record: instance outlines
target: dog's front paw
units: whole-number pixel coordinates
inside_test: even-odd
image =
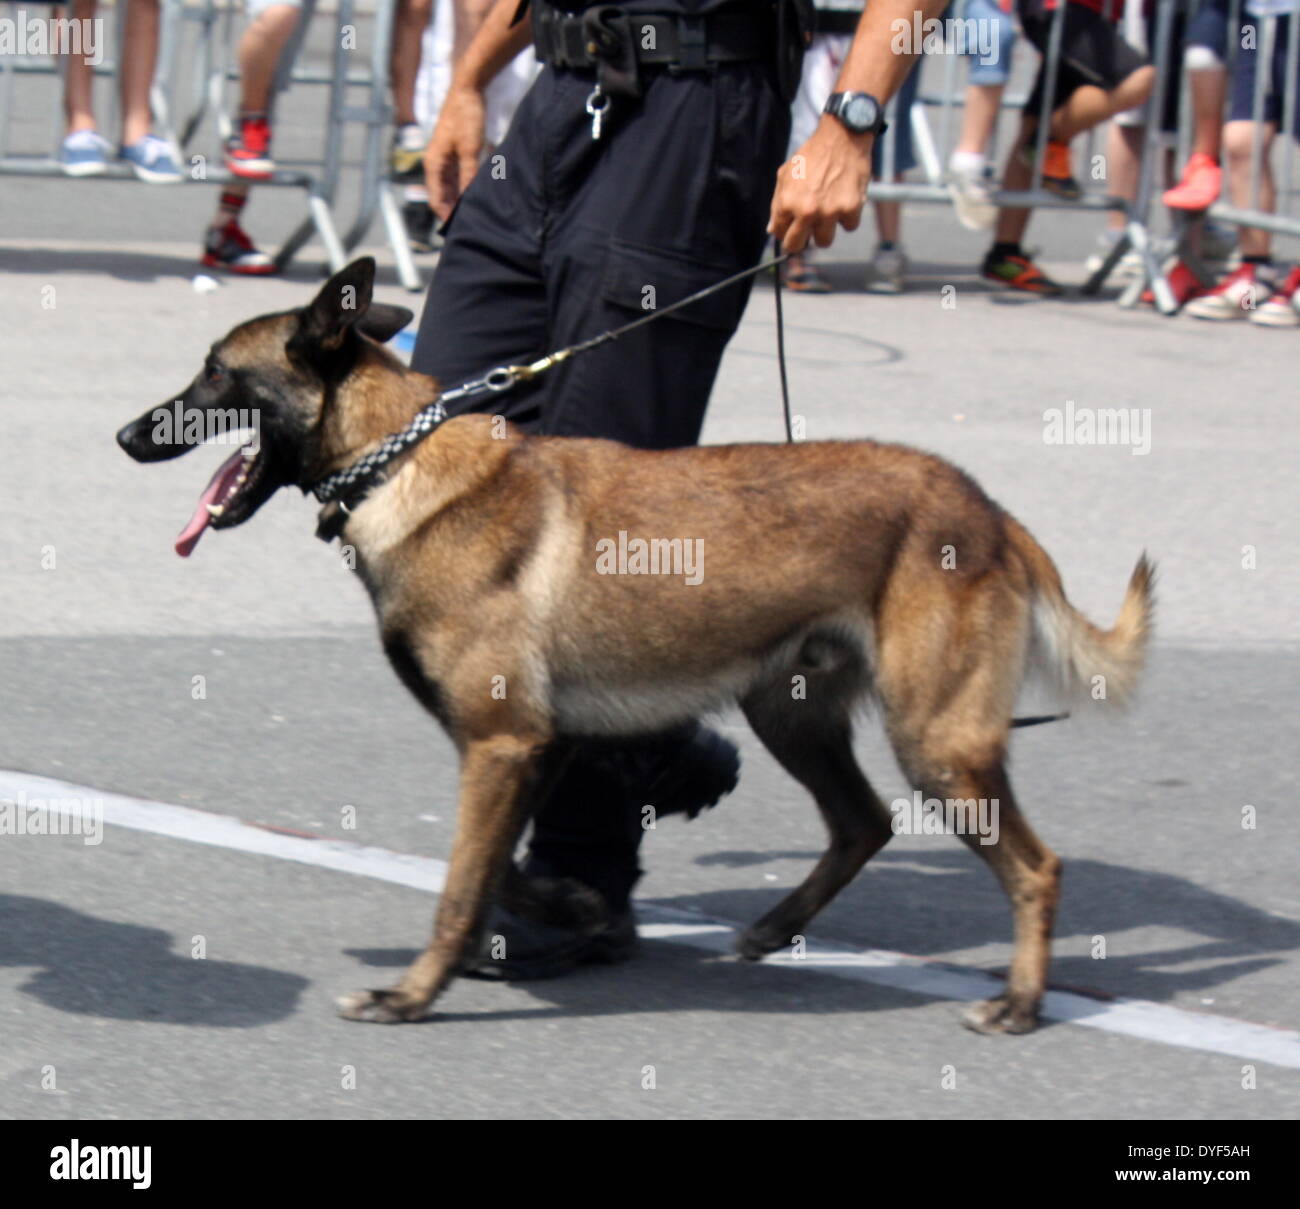
[[[758,961],[767,955],[790,945],[792,941],[788,929],[774,929],[759,922],[746,929],[738,938],[736,944],[736,952],[743,960]]]
[[[1023,1034],[1031,1032],[1037,1027],[1037,1014],[1034,1008],[1015,1007],[1007,994],[990,1000],[973,1004],[964,1011],[962,1021],[966,1028],[984,1034]]]
[[[339,996],[336,1001],[338,1013],[344,1019],[363,1022],[391,1024],[419,1020],[427,1014],[429,1006],[428,1001],[416,1001],[398,989],[362,990]]]

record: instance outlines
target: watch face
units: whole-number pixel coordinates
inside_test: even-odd
[[[875,123],[878,115],[878,106],[871,98],[864,95],[858,95],[850,98],[843,107],[843,116],[847,125],[854,131],[865,132],[871,129]]]

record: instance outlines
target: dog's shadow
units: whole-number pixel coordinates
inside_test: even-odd
[[[291,1016],[308,981],[300,976],[264,967],[228,961],[193,958],[164,930],[100,919],[49,900],[0,893],[0,966],[37,967],[34,973],[18,990],[59,1011],[109,1019],[247,1029]]]
[[[1059,954],[1052,961],[1051,986],[1166,1002],[1181,993],[1207,991],[1248,974],[1282,964],[1286,952],[1300,948],[1300,925],[1177,877],[1090,860],[1070,861],[1056,931],[1057,942],[1083,937],[1091,954],[1099,936],[1105,940],[1105,958]],[[584,969],[559,979],[515,984],[560,1014],[596,1015],[685,1010],[836,1013],[894,1009],[926,997],[877,985],[848,981],[805,967],[758,965],[665,941],[644,941],[640,960],[614,971]],[[1010,954],[1011,920],[1006,900],[986,868],[964,851],[881,853],[808,929],[813,938],[853,948],[886,949],[963,964],[955,954],[991,943],[1003,946],[1003,963]],[[715,891],[651,902],[745,925],[771,908],[786,891],[768,888]],[[726,852],[699,858],[697,863],[741,867],[778,859],[817,857],[811,852]],[[349,949],[344,952],[369,968],[400,969],[411,963],[418,951]],[[1196,933],[1196,941],[1155,949],[1141,942],[1138,930],[1156,927]],[[533,1018],[538,1009],[439,1014],[439,1018]],[[1004,973],[1004,968],[977,961],[972,967]],[[810,974],[819,980],[815,994],[808,995]],[[924,885],[925,900],[918,903],[918,880]]]

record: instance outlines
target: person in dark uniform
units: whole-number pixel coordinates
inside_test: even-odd
[[[431,203],[446,223],[444,246],[423,313],[412,366],[450,387],[501,364],[530,360],[663,307],[758,262],[769,233],[797,251],[812,237],[826,247],[838,225],[858,225],[880,110],[913,61],[891,53],[892,21],[937,14],[946,0],[871,0],[827,114],[800,152],[783,167],[792,97],[810,19],[804,0],[630,0],[614,6],[498,0],[459,62],[426,156]],[[518,919],[497,907],[473,972],[512,978],[552,976],[582,962],[623,960],[636,946],[630,902],[646,820],[711,807],[736,785],[739,762],[734,744],[696,722],[673,732],[631,741],[566,741],[556,752],[536,806],[524,873],[553,888],[578,882],[602,896],[610,922],[596,934]],[[719,363],[749,298],[749,279],[491,399],[470,401],[466,408],[496,411],[526,430],[550,435],[613,438],[644,449],[696,444]],[[482,164],[483,88],[531,39],[544,66],[500,146]]]

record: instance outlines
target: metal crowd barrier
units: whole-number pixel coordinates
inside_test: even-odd
[[[372,33],[362,69],[351,68],[355,53],[346,48],[344,27],[356,28],[357,0],[336,0],[331,63],[326,72],[299,66],[298,59],[318,0],[304,0],[299,25],[278,66],[273,95],[292,85],[323,86],[327,91],[320,159],[277,170],[269,181],[252,182],[258,188],[294,188],[304,192],[306,215],[276,253],[276,265],[283,270],[314,234],[321,240],[331,270],[341,269],[379,211],[402,284],[413,291],[423,286],[411,254],[396,198],[386,178],[387,141],[392,115],[389,94],[389,59],[396,0],[372,0]],[[234,65],[236,9],[228,0],[162,0],[162,20],[157,68],[151,94],[155,130],[180,152],[179,161],[195,164],[195,146],[207,118],[212,117],[218,144],[233,128],[227,85],[239,77]],[[9,146],[17,76],[58,74],[59,68],[46,56],[0,55],[0,175],[126,180],[135,180],[129,165],[110,162],[105,172],[86,178],[66,177],[53,154],[14,153]],[[351,126],[361,132],[361,194],[353,221],[340,236],[336,220],[337,198],[344,161],[344,140]],[[180,91],[179,67],[186,24],[197,26],[197,44],[191,60],[189,108],[183,113],[175,95]],[[200,172],[186,174],[186,183],[210,185],[242,181],[220,166],[222,158],[218,145]],[[116,129],[118,119],[117,59],[105,55],[94,74],[113,78],[112,103],[105,129]],[[116,0],[114,48],[122,47],[127,0]],[[54,106],[52,144],[58,145],[61,130],[59,107]],[[18,20],[21,0],[4,0],[9,19]],[[362,104],[352,104],[352,91],[362,92]]]
[[[373,0],[373,30],[364,68],[354,70],[341,31],[357,21],[358,0],[335,0],[333,55],[328,71],[306,69],[296,62],[317,0],[306,0],[295,41],[281,59],[276,91],[292,84],[326,87],[327,101],[320,160],[278,171],[263,187],[299,188],[305,193],[307,214],[276,254],[277,265],[285,266],[314,234],[320,238],[332,269],[340,268],[379,212],[404,286],[421,288],[393,190],[386,178],[385,158],[392,111],[388,99],[388,63],[396,0]],[[1187,0],[1158,0],[1150,56],[1157,72],[1148,102],[1136,197],[1127,200],[1096,188],[1071,201],[1043,188],[1043,164],[1063,37],[1066,2],[1057,3],[1049,30],[1043,95],[1031,185],[1027,190],[997,192],[992,199],[1001,206],[1125,212],[1124,233],[1083,289],[1095,294],[1127,251],[1137,251],[1142,263],[1141,276],[1120,298],[1128,306],[1149,286],[1159,309],[1170,313],[1177,307],[1149,226],[1162,185],[1166,146],[1159,119],[1168,91],[1182,80],[1175,145],[1181,163],[1190,145],[1192,116],[1184,74],[1178,71],[1183,47],[1174,45],[1175,13]],[[230,0],[162,0],[164,19],[153,99],[157,129],[187,153],[211,116],[220,139],[232,125],[227,86],[238,77],[232,66],[235,16]],[[1226,61],[1229,82],[1236,62],[1238,17],[1258,5],[1273,11],[1258,18],[1258,70],[1254,83],[1253,114],[1257,129],[1252,153],[1250,202],[1244,207],[1220,200],[1208,215],[1233,225],[1259,227],[1287,237],[1300,236],[1300,217],[1282,212],[1282,202],[1294,203],[1293,178],[1297,88],[1300,84],[1300,11],[1289,23],[1279,158],[1278,213],[1264,212],[1260,204],[1264,149],[1260,123],[1270,83],[1271,54],[1278,35],[1278,9],[1296,6],[1298,0],[1231,0]],[[943,85],[937,93],[921,91],[908,117],[924,180],[893,183],[899,115],[897,98],[889,106],[890,127],[882,138],[882,176],[870,189],[874,200],[950,204],[944,168],[954,142],[955,116],[966,82],[958,77],[958,55],[949,47],[943,57]],[[9,150],[9,124],[18,74],[55,71],[48,60],[0,57],[0,174],[62,176],[54,157],[15,154]],[[361,195],[353,222],[340,235],[335,214],[347,131],[355,125],[362,135]],[[178,66],[185,22],[199,27],[187,110],[180,112]],[[1172,216],[1178,255],[1204,276],[1194,245],[1199,217]],[[234,180],[223,168],[209,168],[201,184]],[[132,179],[126,165],[109,165],[109,179]],[[120,46],[126,3],[118,0],[115,23]],[[1003,95],[1002,109],[1022,109],[1026,98]],[[965,21],[968,0],[959,0],[949,16]],[[117,64],[106,59],[96,71],[115,77]],[[352,90],[362,91],[363,103],[351,104]],[[12,15],[22,0],[3,0]],[[929,113],[938,108],[937,137]]]
[[[1256,126],[1251,155],[1249,204],[1244,208],[1222,203],[1212,206],[1209,215],[1237,225],[1257,227],[1285,235],[1300,236],[1300,216],[1279,213],[1284,200],[1294,197],[1293,181],[1294,155],[1298,132],[1296,123],[1297,89],[1300,85],[1300,3],[1291,8],[1285,63],[1281,121],[1278,128],[1282,166],[1276,185],[1279,212],[1267,213],[1260,209],[1260,198],[1263,152],[1263,132],[1261,126],[1265,100],[1270,87],[1271,61],[1277,43],[1279,17],[1275,14],[1259,18],[1257,69],[1252,100],[1252,120]],[[1230,10],[1230,38],[1239,13],[1240,0],[1235,0]],[[1240,52],[1234,41],[1234,50]]]
[[[1282,165],[1275,182],[1276,206],[1271,212],[1262,209],[1261,196],[1265,138],[1262,120],[1265,103],[1271,89],[1271,63],[1278,36],[1278,13],[1253,17],[1251,0],[1233,0],[1229,6],[1224,59],[1226,82],[1223,123],[1227,122],[1232,107],[1233,75],[1241,50],[1239,32],[1243,15],[1255,23],[1257,53],[1250,119],[1254,126],[1251,151],[1249,200],[1243,207],[1221,199],[1203,213],[1171,212],[1173,255],[1167,263],[1183,262],[1207,286],[1213,279],[1198,251],[1198,237],[1207,217],[1241,227],[1254,227],[1285,236],[1300,237],[1300,214],[1283,212],[1285,206],[1296,207],[1293,170],[1296,138],[1296,99],[1300,76],[1300,4],[1292,4],[1284,73],[1284,92],[1275,155]],[[1085,292],[1095,292],[1120,257],[1133,248],[1143,260],[1143,273],[1120,295],[1121,306],[1134,306],[1146,289],[1151,289],[1156,307],[1167,315],[1179,309],[1162,262],[1146,235],[1149,215],[1164,187],[1165,145],[1158,122],[1169,89],[1181,83],[1174,146],[1178,166],[1187,159],[1192,139],[1193,114],[1189,100],[1190,83],[1177,67],[1184,47],[1174,44],[1175,16],[1180,6],[1194,13],[1200,5],[1180,5],[1180,0],[1158,0],[1155,42],[1151,55],[1158,70],[1149,109],[1137,192],[1126,233],[1085,287]],[[1232,188],[1225,164],[1225,189]]]

